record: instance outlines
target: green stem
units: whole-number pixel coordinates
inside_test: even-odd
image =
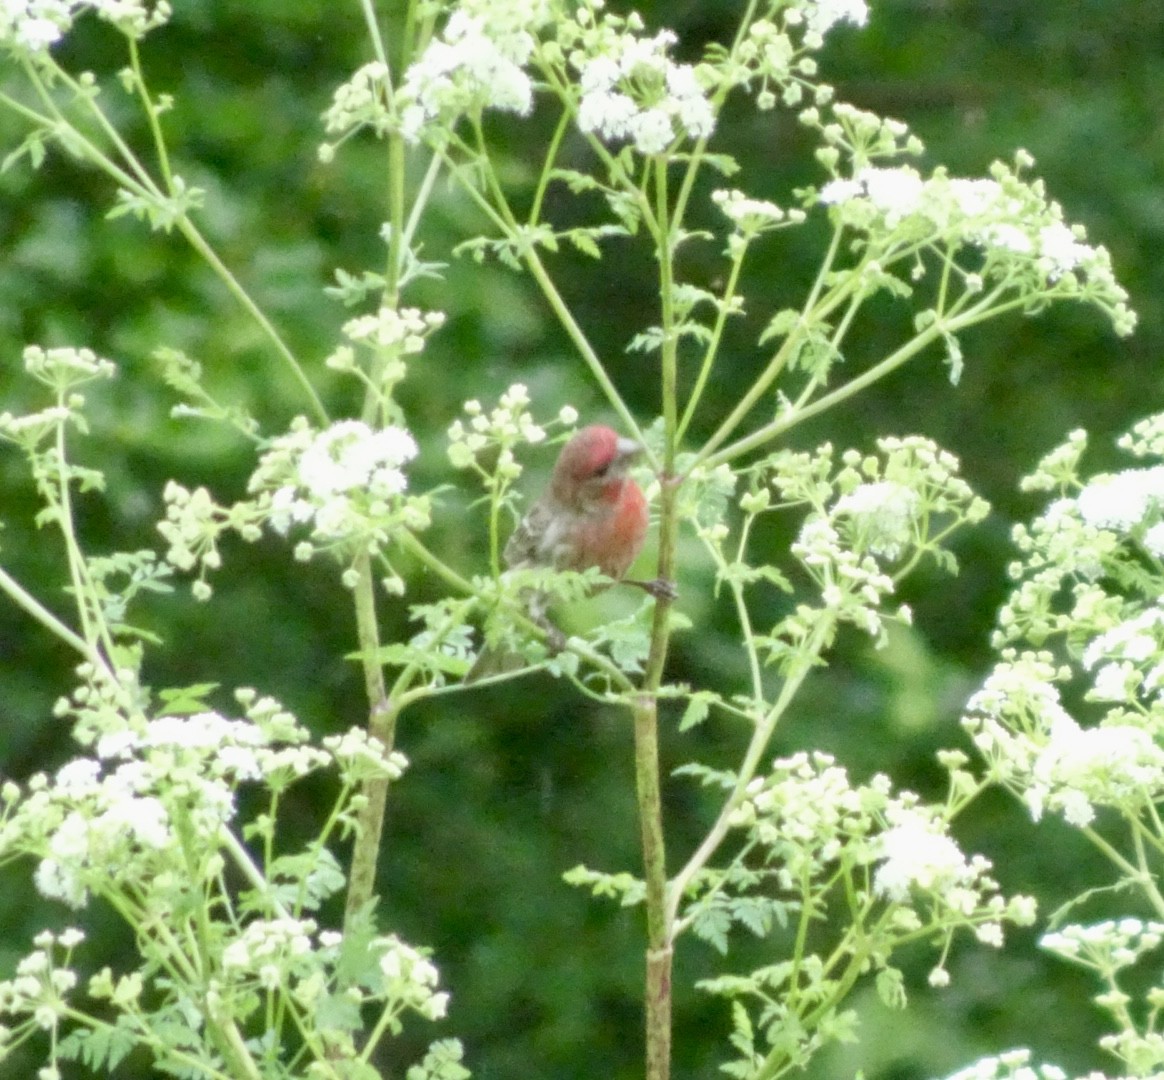
[[[712,827],[696,850],[669,885],[667,923],[674,925],[685,892],[695,875],[709,862],[729,832],[731,817],[742,802],[748,785],[754,777],[773,735],[776,725],[813,667],[819,654],[834,629],[834,620],[820,618],[799,655],[795,668],[789,672],[772,707],[756,728],[748,747],[735,784]]]
[[[261,328],[304,392],[319,423],[325,426],[330,422],[328,412],[299,362],[274,326],[187,216],[183,215],[176,220],[178,229],[195,250],[211,267],[229,291]]]
[[[798,409],[790,411],[719,451],[708,455],[696,463],[711,468],[759,448],[805,420],[829,409],[855,395],[893,371],[941,338],[944,332],[955,333],[1018,304],[1018,301],[994,305],[997,292],[956,318],[932,324],[879,363],[833,391]]]
[[[173,179],[168,152],[160,124],[159,112],[147,88],[141,63],[137,39],[128,35],[129,51],[136,89],[149,123],[160,170],[164,179],[166,190],[173,193]]]
[[[103,656],[84,639],[56,617],[4,570],[0,567],[0,588],[14,603],[57,637],[81,654],[88,662],[110,674]]]
[[[219,843],[229,853],[234,864],[248,882],[270,905],[280,918],[290,918],[291,914],[272,891],[270,883],[259,868],[255,864],[249,852],[232,831],[224,827],[219,832]]]
[[[64,540],[71,585],[79,619],[82,635],[95,651],[104,653],[109,659],[109,668],[116,668],[116,652],[112,635],[96,598],[97,594],[83,553],[76,535],[67,462],[65,428],[64,423],[58,423],[56,431],[56,477],[59,514],[58,524]],[[63,399],[57,403],[63,406]]]
[[[63,144],[82,154],[88,162],[106,173],[125,189],[145,199],[162,203],[168,195],[158,188],[146,170],[96,103],[66,72],[58,68],[59,77],[86,103],[94,120],[112,143],[130,171],[126,172],[63,115],[33,70],[26,69],[28,76],[53,119],[49,128]],[[319,423],[328,424],[327,412],[295,356],[268,319],[238,282],[185,213],[176,219],[178,229],[191,245],[207,262],[224,283],[229,291],[255,320],[303,388]],[[163,155],[163,172],[169,167],[164,155],[164,141],[159,141],[159,153]],[[162,140],[160,127],[154,126],[155,139]]]
[[[851,277],[845,284],[821,299],[820,295],[840,247],[841,229],[835,229],[829,248],[797,324],[787,335],[765,369],[701,449],[698,454],[692,468],[704,463],[722,443],[727,440],[766,393],[785,367],[798,345],[804,329],[811,321],[823,318],[842,303],[855,286]]]
[[[527,219],[530,226],[536,225],[540,218],[541,209],[552,172],[552,166],[572,117],[568,109],[564,109],[553,134]]]
[[[388,94],[388,103],[391,104],[394,91],[391,76],[391,64],[385,48],[377,19],[374,3],[370,0],[360,0],[360,5],[376,59],[383,64],[386,70],[385,86]]]
[[[593,377],[630,434],[642,442],[643,434],[637,421],[623,400],[593,347],[571,312],[544,266],[533,244],[527,240],[522,246],[521,255],[529,271]],[[496,208],[470,183],[463,181],[461,171],[451,167],[451,175],[457,178],[463,189],[491,219],[505,235],[513,239],[521,237],[525,231],[517,222],[491,169],[485,169],[491,195],[497,202]]]
[[[671,972],[673,952],[666,916],[666,866],[659,777],[657,697],[644,693],[633,709],[636,787],[646,888],[647,942],[645,984],[646,1080],[667,1080],[670,1069],[671,1034]]]
[[[677,440],[681,444],[700,401],[715,362],[726,324],[737,289],[747,248],[745,244],[741,244],[738,252],[733,260],[710,339],[706,347],[701,367],[678,426]]]
[[[665,842],[660,792],[660,774],[658,744],[658,692],[662,679],[669,643],[671,601],[663,597],[655,602],[648,656],[641,691],[633,705],[636,789],[646,888],[647,941],[645,987],[646,1080],[667,1080],[670,1074],[672,1007],[673,915],[668,911]],[[658,578],[674,581],[678,525],[677,486],[673,480],[677,427],[677,342],[674,330],[673,279],[673,232],[668,220],[667,163],[661,158],[654,162],[662,337],[662,406],[665,436],[661,483]]]
[[[395,725],[399,707],[388,695],[379,655],[380,640],[370,556],[364,551],[357,560],[356,567],[359,576],[354,595],[358,636],[365,681],[365,691],[369,706],[368,728],[370,734],[381,742],[388,752],[394,747]],[[367,780],[363,789],[365,801],[357,813],[357,825],[345,909],[345,928],[349,927],[353,918],[371,901],[374,890],[389,780],[383,777]]]

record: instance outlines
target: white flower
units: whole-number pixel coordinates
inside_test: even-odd
[[[872,204],[885,215],[887,225],[892,227],[903,218],[916,212],[919,208],[924,187],[923,181],[917,171],[907,166],[892,168],[882,168],[867,166],[857,174],[857,179],[862,183],[866,195]]]
[[[1154,606],[1125,621],[1093,639],[1084,650],[1082,661],[1085,668],[1091,669],[1102,659],[1114,659],[1140,663],[1155,657],[1160,650],[1160,639],[1164,634],[1164,608],[1158,605]]]
[[[703,138],[713,133],[715,115],[692,66],[671,61],[666,53],[676,40],[674,33],[662,31],[651,38],[641,38],[628,31],[614,35],[604,42],[605,52],[573,57],[581,93],[577,111],[578,128],[610,142],[629,139],[640,153],[651,155],[661,153],[678,137]]]
[[[821,190],[818,201],[826,205],[839,205],[860,197],[864,194],[864,185],[856,179],[837,178],[826,184]]]
[[[674,132],[669,112],[664,108],[656,106],[636,113],[627,120],[626,132],[641,154],[650,155],[662,153],[674,138]]]
[[[905,218],[917,213],[921,208],[925,185],[917,171],[909,166],[892,168],[865,166],[860,168],[851,180],[836,179],[825,185],[818,197],[823,204],[849,207],[861,200],[873,208],[883,220],[886,228],[894,228]]]
[[[391,427],[374,432],[362,420],[339,421],[319,434],[299,459],[299,481],[311,500],[321,502],[336,494],[359,488],[366,488],[382,494],[395,494],[404,490],[407,481],[398,467],[416,456],[416,443],[408,433],[399,428]]]
[[[348,81],[339,86],[334,93],[332,104],[324,114],[325,131],[330,134],[343,134],[362,124],[369,124],[378,131],[387,127],[386,97],[389,75],[387,66],[378,61],[372,61],[359,68]]]
[[[866,0],[809,0],[804,9],[807,30],[823,37],[836,23],[845,22],[858,26],[865,26],[869,14]]]
[[[34,53],[43,52],[58,41],[72,25],[72,4],[67,0],[6,0],[0,7],[0,42],[10,42],[19,48]]]
[[[869,551],[891,561],[898,558],[913,538],[919,498],[917,493],[905,485],[891,480],[862,484],[838,500],[834,512],[852,517]]]
[[[635,102],[626,94],[610,90],[597,90],[583,95],[577,113],[577,124],[583,132],[595,132],[605,140],[612,142],[629,136],[630,123],[638,111]]]
[[[713,192],[712,200],[736,227],[744,232],[762,231],[765,227],[770,228],[779,223],[800,216],[787,213],[774,202],[747,197],[741,190],[721,190]]]
[[[506,4],[482,5],[477,13],[467,10],[473,4],[454,11],[442,33],[430,43],[423,54],[408,68],[398,96],[402,106],[402,132],[407,140],[416,142],[424,133],[424,126],[439,118],[451,125],[469,108],[490,107],[527,116],[532,109],[533,83],[524,69],[533,52],[535,41],[531,32],[545,17],[544,5],[513,6],[508,12]]]
[[[1063,222],[1055,222],[1042,228],[1038,235],[1040,257],[1048,263],[1046,268],[1049,279],[1054,280],[1075,269],[1092,255],[1092,249],[1081,241],[1074,231]]]
[[[1142,469],[1131,469],[1118,473],[1098,476],[1086,485],[1076,498],[1080,514],[1086,523],[1095,527],[1126,532],[1142,522],[1151,507],[1164,499],[1164,465]]]
[[[314,432],[302,421],[297,421],[290,432],[274,441],[250,480],[251,491],[270,491],[269,521],[276,530],[285,534],[293,524],[312,523],[316,541],[330,542],[365,535],[386,535],[381,531],[408,518],[401,518],[396,499],[408,489],[403,466],[417,456],[416,442],[408,432],[394,425],[376,431],[360,420],[340,420],[321,432]]]
[[[1148,552],[1158,559],[1164,559],[1164,521],[1157,523],[1148,529],[1142,539],[1144,546]]]
[[[1053,724],[1049,739],[1033,763],[1026,800],[1037,820],[1042,804],[1061,811],[1068,822],[1078,827],[1086,826],[1095,819],[1095,805],[1113,805],[1129,799],[1141,801],[1159,793],[1164,777],[1164,750],[1157,746],[1149,731],[1129,725],[1114,724],[1085,730],[1068,717]]]
[[[899,821],[883,833],[881,839],[881,864],[874,874],[874,890],[882,895],[900,902],[907,900],[912,889],[947,891],[956,886],[971,884],[978,875],[976,869],[970,865],[956,843],[932,821],[918,813],[901,814]]]
[[[125,34],[136,39],[167,21],[171,13],[170,5],[164,0],[152,3],[147,0],[1,0],[0,5],[0,44],[10,44],[20,51],[32,54],[44,53],[68,32],[75,18],[87,10],[94,12],[99,18],[114,25]]]

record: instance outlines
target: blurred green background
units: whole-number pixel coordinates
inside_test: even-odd
[[[966,477],[996,508],[989,522],[958,539],[959,578],[922,573],[905,587],[917,624],[879,652],[848,636],[779,733],[779,752],[815,746],[835,753],[859,780],[878,770],[925,794],[940,789],[934,750],[964,743],[958,711],[989,665],[988,635],[1006,584],[1010,524],[1038,505],[1016,493],[1016,480],[1074,426],[1092,432],[1094,467],[1114,465],[1112,436],[1163,401],[1159,364],[1164,333],[1164,6],[1133,0],[880,0],[865,30],[837,29],[821,61],[842,99],[907,120],[928,144],[927,162],[970,176],[1025,146],[1068,215],[1108,247],[1142,321],[1134,339],[1117,341],[1100,315],[1070,306],[985,327],[966,338],[966,372],[954,389],[938,356],[920,360],[795,438],[869,448],[879,434],[925,433],[960,455]],[[405,713],[399,743],[414,765],[392,796],[381,880],[385,925],[433,949],[454,1001],[442,1031],[462,1037],[477,1078],[640,1076],[641,917],[593,901],[561,884],[560,873],[579,862],[610,870],[639,867],[629,724],[548,679],[534,679]],[[241,495],[252,462],[244,444],[211,427],[168,419],[171,400],[148,357],[160,345],[181,348],[203,363],[216,390],[278,430],[306,406],[251,322],[179,238],[151,234],[131,220],[104,221],[113,196],[106,179],[54,154],[37,175],[20,166],[0,175],[0,408],[14,411],[33,400],[18,371],[25,343],[88,345],[122,364],[121,378],[90,398],[95,436],[77,452],[109,473],[107,496],[82,502],[82,533],[93,551],[154,545],[163,482],[206,483],[223,502]],[[355,272],[382,264],[383,147],[360,141],[326,167],[314,155],[332,89],[370,56],[357,5],[285,0],[180,0],[172,25],[148,39],[144,59],[154,89],[176,95],[171,131],[177,172],[209,192],[201,226],[302,358],[315,365],[332,349],[347,312],[320,292],[338,266]],[[151,685],[254,685],[281,698],[321,734],[362,721],[349,598],[330,565],[295,566],[284,544],[230,545],[212,606],[198,606],[184,589],[140,608],[137,619],[168,641],[146,664]],[[927,989],[928,951],[906,958],[912,1008],[891,1014],[861,989],[862,1043],[821,1057],[811,1076],[921,1080],[1014,1044],[1080,1073],[1101,1066],[1087,980],[1039,953],[1033,933],[1015,934],[1002,954],[964,941],[953,953],[949,990]],[[444,284],[425,283],[408,300],[450,315],[400,394],[423,451],[413,473],[418,488],[452,481],[428,540],[466,572],[484,567],[480,526],[443,455],[443,432],[468,396],[488,401],[515,379],[530,383],[544,416],[570,401],[586,416],[608,414],[529,280],[503,269],[453,262]],[[68,758],[71,744],[49,709],[70,683],[71,656],[9,605],[0,606],[0,773],[18,779]],[[638,415],[648,422],[658,408],[653,361],[623,349],[653,311],[651,264],[643,249],[617,245],[602,264],[567,255],[553,263],[560,284]],[[1054,821],[1034,826],[1004,797],[985,799],[961,824],[961,840],[992,857],[1005,890],[1037,892],[1045,912],[1106,877],[1087,847]],[[788,116],[731,108],[718,137],[742,161],[741,187],[788,204],[790,188],[817,178],[800,130]],[[0,561],[60,612],[69,610],[52,539],[31,527],[32,491],[17,453],[1,451]],[[675,640],[671,676],[730,688],[740,669],[727,613],[712,602],[707,568],[695,558],[683,570],[681,605],[699,629]],[[689,988],[724,962],[696,942],[677,958],[676,1077],[711,1076],[722,1052],[728,1010]],[[779,235],[752,264],[748,286],[758,313],[799,295],[821,248],[811,231]],[[0,871],[0,974],[6,973],[38,927],[68,917],[38,900],[24,865]],[[742,2],[675,0],[644,5],[648,25],[674,27],[692,58],[707,40],[724,39]],[[732,761],[744,734],[723,722],[685,735],[665,731],[664,763]],[[671,863],[677,865],[715,811],[687,781],[667,781]],[[705,432],[748,384],[760,361],[741,332],[697,425]],[[425,257],[438,259],[479,222],[463,200],[442,187],[425,235]],[[110,74],[125,62],[110,31],[83,25],[60,52],[72,65]],[[514,184],[528,183],[544,117],[494,125]],[[860,353],[875,357],[900,330],[902,312],[890,309],[864,325]],[[115,961],[122,946],[109,928],[88,950],[94,966]],[[385,604],[386,639],[409,633],[405,604]],[[351,391],[320,374],[318,385],[338,413]],[[22,135],[11,115],[0,111],[0,147],[6,153]],[[763,962],[765,945],[742,941],[728,963]],[[316,792],[295,805],[292,830],[310,829]],[[135,145],[147,146],[140,122],[111,91]],[[695,256],[684,272],[703,285],[718,269]],[[411,599],[438,596],[437,584],[413,572]],[[548,451],[531,463],[531,488],[551,463]],[[410,1053],[432,1034],[414,1025],[405,1040]],[[5,1076],[33,1075],[32,1059],[5,1066]],[[772,560],[788,539],[772,529]],[[559,193],[554,214],[576,213]],[[148,1076],[140,1061],[118,1075]]]

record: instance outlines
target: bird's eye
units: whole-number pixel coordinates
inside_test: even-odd
[[[603,477],[609,472],[611,462],[610,464],[609,462],[598,467],[594,471],[594,477],[599,478]]]

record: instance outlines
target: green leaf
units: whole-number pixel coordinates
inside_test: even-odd
[[[701,691],[693,694],[684,712],[679,725],[679,731],[684,732],[702,723],[708,715],[711,702],[718,696],[708,691]]]
[[[591,870],[580,863],[579,865],[563,874],[563,880],[568,884],[590,889],[593,896],[615,898],[625,907],[634,906],[644,901],[646,892],[645,883],[641,880],[626,872],[611,874]]]
[[[206,700],[209,695],[219,688],[220,683],[199,683],[186,687],[160,689],[157,694],[162,704],[158,715],[167,716],[179,716],[211,711],[211,707]]]
[[[728,932],[731,926],[731,917],[727,910],[718,905],[700,909],[690,926],[695,935],[709,944],[722,955],[726,955],[728,948]]]
[[[58,1052],[63,1059],[81,1062],[94,1072],[106,1072],[115,1068],[136,1046],[137,1042],[133,1035],[120,1025],[125,1018],[120,1018],[115,1026],[90,1029],[78,1029],[71,1032],[58,1043]]]
[[[418,648],[409,643],[391,643],[377,648],[374,659],[383,666],[404,667],[414,663],[423,670],[436,671],[456,677],[464,676],[470,665],[467,659],[457,656],[448,655],[438,650]],[[347,654],[346,659],[359,661],[363,658],[360,652]]]
[[[406,1080],[468,1080],[472,1073],[461,1064],[464,1049],[458,1039],[448,1039],[435,1042],[431,1045],[422,1062],[409,1068],[406,1074]]]
[[[894,1009],[904,1009],[907,1004],[907,999],[902,972],[898,968],[887,967],[878,972],[876,979],[876,990],[881,1001],[888,1007]]]

